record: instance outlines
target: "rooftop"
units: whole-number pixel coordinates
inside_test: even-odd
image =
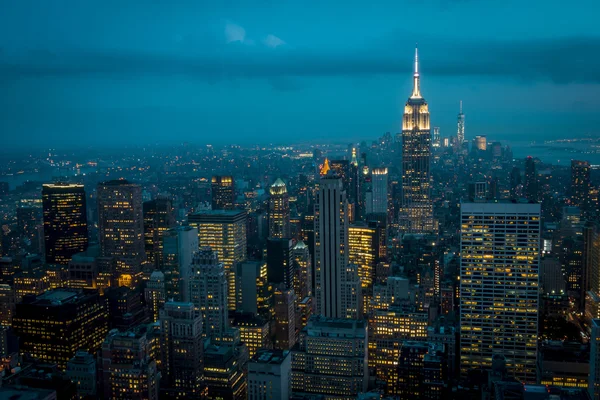
[[[270,364],[281,364],[289,354],[289,351],[277,350],[272,350],[264,349],[262,350],[258,350],[256,354],[252,357],[251,362],[255,363]]]

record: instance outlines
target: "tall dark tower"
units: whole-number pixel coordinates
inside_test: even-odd
[[[465,115],[463,112],[462,100],[461,99],[457,123],[457,146],[459,150],[462,148],[465,138]]]
[[[572,160],[571,163],[571,201],[574,205],[580,207],[581,211],[587,212],[590,204],[590,191],[591,187],[590,178],[590,165],[588,161]]]
[[[46,262],[50,264],[68,264],[74,254],[85,251],[88,246],[88,237],[86,207],[86,198],[83,185],[78,184],[56,183],[54,184],[43,184],[42,195],[45,248]]]
[[[415,61],[413,81],[413,91],[405,106],[402,127],[402,187],[403,191],[402,198],[402,215],[404,229],[413,233],[429,232],[434,230],[433,209],[430,193],[431,134],[430,127],[430,117],[427,103],[420,93],[420,78],[418,66],[418,50],[415,48]]]
[[[538,183],[536,167],[534,159],[530,156],[526,159],[525,164],[524,191],[524,195],[528,200],[536,202],[538,201]]]
[[[234,209],[235,199],[235,182],[233,176],[212,176],[212,210],[230,210]]]
[[[143,203],[144,235],[145,250],[148,261],[154,264],[155,268],[158,268],[163,252],[163,242],[162,237],[164,232],[175,226],[175,217],[171,200],[164,198],[158,198]]]
[[[270,194],[269,209],[270,207],[269,220],[269,237],[276,238],[291,238],[290,223],[290,216],[289,197],[286,185],[281,179],[277,179],[273,185],[272,184],[269,190]]]

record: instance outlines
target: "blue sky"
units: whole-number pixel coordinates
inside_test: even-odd
[[[5,148],[171,143],[291,143],[310,140],[347,141],[376,138],[387,131],[398,132],[403,104],[410,93],[412,60],[415,42],[419,43],[422,94],[429,101],[433,125],[441,127],[442,136],[454,134],[459,100],[464,102],[467,138],[478,135],[502,139],[600,135],[600,31],[597,24],[600,1],[582,0],[574,6],[558,0],[532,0],[312,1],[207,1],[165,1],[0,0],[0,130]]]

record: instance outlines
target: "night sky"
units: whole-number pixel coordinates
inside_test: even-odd
[[[416,41],[419,47],[422,93],[430,105],[432,126],[440,126],[442,136],[455,134],[459,100],[463,99],[466,118],[466,138],[484,134],[493,139],[532,139],[600,135],[600,1],[517,0],[325,1],[219,1],[215,0],[175,1],[0,0],[0,133],[3,148],[106,146],[161,143],[295,143],[315,140],[341,142],[376,138],[387,131],[398,132],[403,105],[410,93],[412,61]]]

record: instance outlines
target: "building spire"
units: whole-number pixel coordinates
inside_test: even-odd
[[[413,92],[411,97],[414,98],[419,98],[421,97],[420,90],[420,80],[418,64],[418,47],[416,43],[415,50],[414,72],[413,81]]]

